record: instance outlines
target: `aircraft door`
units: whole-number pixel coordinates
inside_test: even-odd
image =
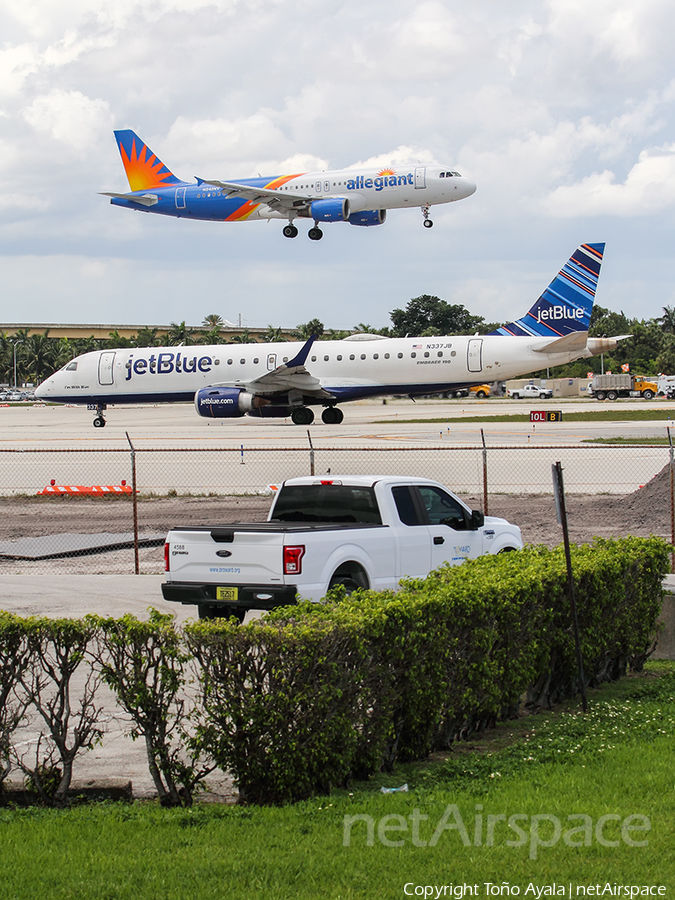
[[[469,372],[477,373],[482,371],[482,347],[483,341],[480,339],[469,339],[467,347],[467,367]]]
[[[422,189],[426,187],[425,179],[426,169],[425,167],[416,167],[415,170],[414,181],[414,185],[415,189]]]
[[[186,209],[186,187],[180,187],[176,189],[175,198],[175,204],[177,209]]]
[[[267,371],[274,371],[277,367],[277,354],[271,353],[267,355]]]
[[[111,385],[114,383],[113,370],[115,355],[115,351],[102,351],[99,358],[98,376],[99,384],[102,385]]]

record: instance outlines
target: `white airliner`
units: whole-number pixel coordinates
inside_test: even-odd
[[[327,424],[339,424],[344,418],[338,404],[351,400],[395,394],[417,395],[451,391],[487,381],[504,380],[615,349],[617,338],[588,338],[588,329],[605,244],[582,244],[524,317],[487,335],[390,338],[360,333],[341,340],[315,342],[314,336],[303,344],[289,343],[196,346],[92,351],[76,358],[37,387],[36,396],[44,400],[80,404],[96,409],[95,427],[106,425],[102,414],[108,404],[171,402],[193,400],[198,414],[210,418],[236,418],[247,414],[263,418],[291,416],[294,423],[307,426],[315,419],[311,406],[323,406],[322,419]]]
[[[322,238],[321,223],[342,222],[365,227],[384,224],[388,209],[417,207],[422,209],[424,227],[430,228],[434,224],[429,215],[430,206],[460,200],[474,193],[477,186],[450,166],[413,164],[372,169],[349,169],[300,173],[224,181],[197,178],[194,184],[178,179],[132,130],[120,130],[115,135],[131,191],[126,193],[104,192],[112,204],[139,211],[181,218],[228,222],[279,219],[288,220],[282,233],[290,239],[298,235],[295,219],[314,219],[314,225],[308,231],[309,238],[316,241]]]

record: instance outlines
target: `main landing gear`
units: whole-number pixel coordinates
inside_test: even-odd
[[[314,413],[310,408],[304,407],[298,407],[292,410],[291,417],[295,425],[310,425],[314,420]],[[324,423],[328,425],[336,425],[342,423],[344,416],[342,410],[334,406],[328,406],[323,410],[321,418]]]
[[[424,204],[421,208],[424,219],[423,222],[423,226],[426,228],[432,228],[434,223],[429,217],[429,211],[430,207],[429,204]]]
[[[297,237],[298,233],[297,227],[290,223],[282,228],[282,232],[284,236],[291,239]],[[309,239],[315,241],[321,240],[323,236],[322,230],[316,225],[308,230],[308,235]]]
[[[324,409],[322,413],[322,420],[324,423],[329,425],[342,423],[344,415],[341,409],[329,406]]]

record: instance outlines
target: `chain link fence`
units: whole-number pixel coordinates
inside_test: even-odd
[[[668,446],[554,445],[492,446],[440,443],[419,447],[313,446],[309,445],[292,447],[228,446],[192,449],[157,447],[101,449],[0,449],[0,574],[78,572],[100,573],[161,572],[164,535],[173,525],[264,520],[270,505],[271,486],[296,475],[372,474],[422,476],[437,480],[484,511],[505,516],[521,526],[525,539],[537,542],[538,533],[526,529],[552,509],[551,463],[559,461],[563,464],[566,493],[585,509],[594,534],[624,533],[638,523],[643,532],[671,536],[671,486],[663,473],[669,467],[670,453]],[[642,488],[662,473],[649,492]]]

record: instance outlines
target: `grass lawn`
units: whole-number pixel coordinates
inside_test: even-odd
[[[500,896],[540,897],[577,896],[631,897],[616,885],[642,888],[664,886],[666,898],[675,890],[675,796],[674,791],[675,665],[654,662],[645,673],[589,693],[590,710],[584,717],[575,706],[503,725],[488,734],[426,762],[399,766],[394,774],[286,808],[222,807],[202,803],[191,810],[164,810],[151,803],[90,805],[67,810],[0,810],[0,899],[89,900],[200,900],[204,898],[373,898],[424,897],[426,887],[439,889],[426,897],[463,895],[443,886],[472,885],[472,897],[498,896],[485,884],[517,886],[520,894],[503,892]],[[382,795],[380,786],[399,786],[407,781],[410,791]],[[610,884],[605,893],[585,893],[589,886]]]

